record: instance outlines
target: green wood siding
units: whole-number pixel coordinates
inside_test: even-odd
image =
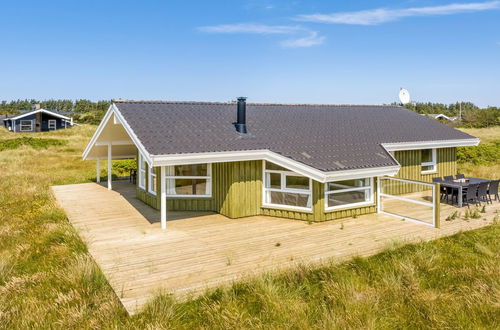
[[[422,174],[421,167],[421,151],[419,150],[396,151],[394,156],[401,165],[401,169],[396,177],[404,179],[428,182],[432,182],[432,178],[456,174],[456,148],[444,148],[436,150],[437,171],[433,173]],[[391,194],[400,194],[409,193],[417,191],[421,191],[422,187],[413,184],[391,182],[391,187],[386,189],[385,191]]]
[[[437,173],[423,174],[421,172],[421,150],[395,151],[395,157],[401,165],[401,169],[396,177],[405,179],[421,181],[427,182],[431,182],[434,177],[449,175],[456,175],[456,148],[444,148],[436,150],[437,162]]]
[[[214,211],[231,218],[259,215],[263,215],[311,221],[324,221],[337,219],[376,212],[376,180],[374,180],[374,203],[368,206],[332,211],[325,211],[324,201],[324,184],[314,181],[312,189],[313,207],[312,212],[296,211],[276,208],[262,207],[262,161],[252,161],[217,163],[212,164],[212,198],[206,198],[195,197],[189,198],[167,198],[167,209],[175,211]],[[431,174],[421,174],[420,165],[421,161],[420,150],[402,151],[395,152],[396,159],[401,163],[402,167],[397,177],[413,180],[430,182],[436,176],[452,175],[456,173],[456,148],[437,149],[437,173]],[[156,167],[158,192],[156,196],[137,187],[137,197],[149,205],[157,209],[160,209],[160,169]],[[146,191],[148,186],[148,169],[146,169]]]

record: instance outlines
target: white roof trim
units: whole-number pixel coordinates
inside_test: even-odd
[[[70,120],[72,118],[62,115],[61,115],[51,111],[43,109],[39,109],[37,110],[28,112],[14,117],[6,118],[3,120],[15,120],[40,112],[46,113],[62,119]]]
[[[388,175],[393,176],[399,171],[400,165],[372,168],[368,168],[325,172],[314,168],[268,150],[246,150],[244,151],[218,152],[198,153],[185,154],[152,156],[152,166],[166,166],[186,164],[208,163],[227,162],[258,160],[264,160],[269,161],[286,168],[292,171],[311,178],[320,182],[325,182],[343,179],[349,179]]]
[[[473,138],[471,139],[443,140],[439,141],[424,141],[410,142],[388,143],[383,143],[382,146],[388,151],[411,150],[423,149],[440,148],[444,148],[466,146],[477,146],[481,140],[477,138]]]
[[[152,164],[151,156],[146,150],[140,141],[130,127],[117,108],[114,103],[109,107],[109,108],[102,120],[93,136],[83,152],[82,157],[84,160],[88,160],[93,159],[88,156],[92,148],[96,145],[96,141],[109,120],[114,115],[114,121],[118,120],[128,134],[132,140],[134,144],[139,150],[144,157],[147,163],[151,166]]]

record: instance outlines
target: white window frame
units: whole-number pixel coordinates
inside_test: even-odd
[[[141,153],[139,153],[138,166],[138,184],[139,188],[144,189],[145,189],[145,185],[146,171],[144,164],[144,158]]]
[[[49,119],[48,122],[48,130],[51,131],[56,130],[57,128],[57,120],[55,119]],[[55,124],[54,125],[54,126],[51,130],[51,123]]]
[[[153,195],[156,195],[156,191],[152,188],[154,188],[154,182],[156,182],[156,173],[154,168],[153,167],[149,167],[148,190],[149,193]]]
[[[20,132],[28,132],[33,131],[33,120],[20,120]],[[27,130],[23,129],[23,126],[27,126],[27,124],[23,124],[23,122],[29,122],[30,128],[31,129]]]
[[[267,161],[263,160],[263,192],[262,205],[265,207],[303,211],[312,212],[312,179],[305,176],[292,171],[270,170],[266,169],[266,162]],[[308,204],[310,205],[307,207],[293,206],[289,205],[269,203],[267,201],[267,193],[272,191],[289,193],[304,194],[309,195]],[[293,176],[304,177],[309,179],[309,186],[308,190],[303,189],[289,188],[286,187],[286,176]],[[268,173],[276,173],[281,175],[281,188],[268,188],[266,183],[268,182]]]
[[[328,185],[338,181],[345,181],[343,180],[338,180],[330,182],[325,183],[324,188],[324,195],[325,211],[356,208],[363,206],[372,205],[374,202],[374,178],[373,177],[369,178],[359,178],[363,180],[369,179],[370,184],[369,186],[357,187],[343,186],[347,188],[333,191],[328,191]],[[341,205],[333,206],[328,206],[328,196],[332,194],[344,192],[355,191],[365,191],[368,190],[369,200],[362,202],[353,203]],[[335,184],[338,186],[342,186],[344,185]]]
[[[422,149],[421,151],[422,153],[422,150],[431,150],[431,154],[432,160],[429,162],[422,162],[421,164],[421,168],[425,166],[432,166],[432,168],[428,170],[421,170],[421,173],[424,174],[436,173],[437,171],[437,153],[435,148],[431,148],[433,149]]]
[[[212,198],[212,163],[206,163],[207,167],[207,176],[175,176],[175,166],[167,166],[166,169],[167,175],[165,176],[166,184],[165,183],[166,189],[166,196],[169,198]],[[175,192],[175,187],[176,186],[172,187],[172,181],[175,185],[175,179],[206,179],[206,194],[194,195],[184,195],[172,193]],[[201,163],[196,165],[202,165]]]

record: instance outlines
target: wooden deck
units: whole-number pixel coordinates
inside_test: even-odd
[[[206,288],[230,282],[240,277],[289,266],[298,263],[316,262],[333,258],[340,261],[355,255],[368,256],[385,248],[393,241],[412,241],[427,240],[490,224],[500,208],[499,201],[487,207],[487,213],[481,214],[486,220],[481,219],[445,221],[446,216],[457,209],[448,205],[443,205],[441,211],[442,225],[440,229],[397,219],[389,216],[374,214],[327,222],[310,224],[301,221],[261,216],[233,219],[214,213],[170,212],[166,231],[160,230],[159,213],[135,198],[135,187],[127,182],[113,182],[114,191],[109,191],[101,185],[92,183],[52,187],[58,202],[64,209],[69,219],[88,246],[90,253],[99,265],[125,307],[131,313],[137,312],[151,297],[161,291],[179,296],[198,293]]]

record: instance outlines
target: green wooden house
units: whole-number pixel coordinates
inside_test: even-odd
[[[83,154],[83,158],[89,160],[108,159],[108,173],[111,172],[111,159],[136,158],[138,163],[137,198],[160,211],[162,228],[166,228],[168,210],[213,211],[232,218],[260,215],[266,215],[312,221],[321,221],[377,212],[377,183],[381,177],[393,177],[429,183],[433,177],[456,174],[456,147],[478,145],[479,139],[398,106],[382,106],[246,103],[245,98],[238,98],[238,102],[179,102],[115,100],[106,114]],[[111,175],[108,175],[108,188],[112,189]]]

